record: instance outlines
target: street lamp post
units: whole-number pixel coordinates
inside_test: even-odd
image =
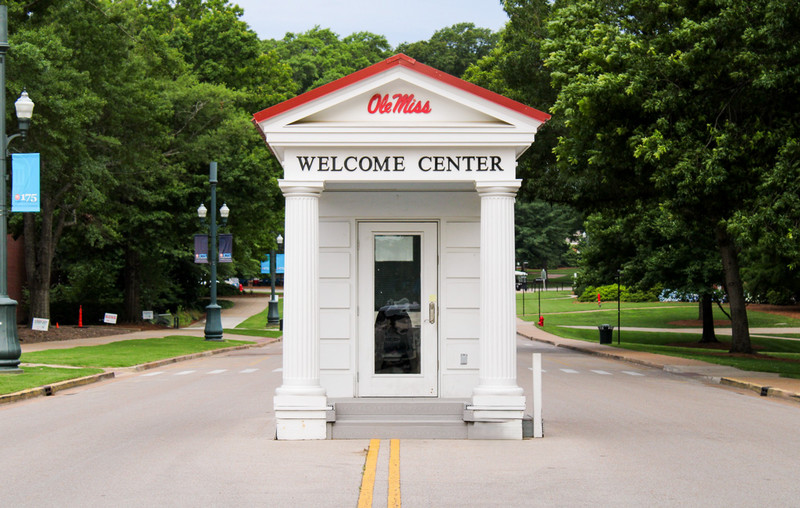
[[[618,293],[617,297],[618,303],[618,324],[617,328],[618,332],[617,335],[618,345],[620,344],[621,338],[621,271],[619,268],[617,271],[617,283],[618,289],[617,293]]]
[[[34,104],[24,90],[15,104],[20,133],[7,136],[5,122],[5,63],[6,53],[9,48],[7,6],[3,5],[0,8],[0,147],[3,151],[0,160],[0,373],[22,373],[19,367],[21,351],[16,325],[16,310],[17,302],[8,296],[7,224],[9,209],[7,202],[7,176],[6,161],[10,141],[18,137],[25,139],[30,125]]]
[[[223,331],[221,320],[221,308],[217,303],[217,265],[218,261],[217,240],[216,203],[217,168],[217,162],[210,162],[209,182],[211,189],[211,201],[209,223],[209,233],[208,242],[209,246],[210,280],[210,302],[206,309],[206,321],[204,331],[205,341],[222,341]],[[222,221],[225,226],[230,210],[225,203],[219,210]],[[205,219],[208,211],[202,203],[197,211],[201,221]]]
[[[278,308],[278,300],[276,296],[276,249],[272,248],[270,255],[271,292],[271,297],[268,306],[268,319],[267,324],[276,324],[280,322],[280,316]],[[283,242],[283,237],[279,234],[276,239],[279,250]]]

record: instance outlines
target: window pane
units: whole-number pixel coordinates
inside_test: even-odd
[[[421,284],[420,235],[375,235],[374,297],[375,307],[375,374],[420,374]]]

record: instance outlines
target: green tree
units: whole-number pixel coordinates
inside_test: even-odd
[[[237,238],[235,252],[243,269],[255,270],[256,258],[274,241],[263,226],[279,222],[281,214],[276,178],[279,169],[250,123],[250,113],[291,96],[295,89],[287,67],[279,62],[276,53],[261,53],[261,42],[236,18],[237,9],[222,1],[155,2],[123,1],[83,2],[70,0],[50,5],[34,4],[34,14],[27,16],[28,6],[11,5],[13,54],[9,57],[9,94],[18,93],[24,82],[37,104],[30,141],[25,150],[42,152],[42,212],[23,217],[32,315],[49,317],[49,290],[52,281],[74,286],[66,294],[79,301],[101,295],[106,303],[119,304],[127,319],[137,319],[142,304],[174,304],[194,300],[202,271],[191,262],[191,234],[200,230],[193,211],[207,196],[208,162],[220,161],[221,195],[235,211],[230,224]],[[206,30],[205,40],[218,33],[219,38],[198,49],[181,36]],[[251,77],[234,89],[228,84],[242,78],[239,72]],[[227,45],[229,52],[220,55],[211,49]],[[204,65],[209,58],[223,66]]]
[[[281,61],[287,64],[291,69],[294,82],[298,84],[300,92],[304,92],[340,78],[380,61],[390,56],[390,46],[385,37],[367,32],[354,33],[340,40],[339,36],[329,29],[317,27],[300,34],[289,33],[281,40],[267,40],[262,42],[267,51],[276,51]]]
[[[555,205],[540,201],[526,202],[518,200],[515,205],[516,257],[518,261],[527,261],[530,267],[551,268],[561,266],[569,247],[566,240],[571,237],[582,228],[581,217],[570,207],[563,205]]]
[[[657,205],[638,202],[628,207],[590,214],[586,221],[587,240],[582,247],[580,286],[592,285],[597,286],[608,284],[616,279],[619,269],[623,284],[645,291],[660,287],[678,291],[682,293],[699,295],[699,316],[703,323],[703,332],[700,342],[715,342],[713,310],[714,287],[721,284],[723,277],[721,262],[710,237],[691,230],[691,226]]]
[[[556,90],[551,83],[550,70],[543,65],[546,54],[542,51],[542,43],[548,36],[547,21],[551,14],[552,7],[547,0],[504,0],[503,5],[510,19],[505,28],[500,34],[500,40],[492,51],[466,70],[464,79],[540,110],[548,112],[556,100]],[[556,170],[553,149],[559,137],[563,135],[563,123],[560,117],[554,116],[538,130],[534,143],[519,160],[517,175],[524,180],[520,193],[523,200],[542,200],[554,203],[571,204],[578,200],[579,193],[574,181],[562,177],[562,173]]]
[[[396,48],[396,52],[405,54],[425,64],[452,75],[460,77],[470,65],[474,64],[480,59],[488,55],[497,44],[500,35],[488,29],[476,27],[473,23],[460,23],[436,31],[429,40],[410,43],[402,43]]]
[[[102,126],[115,106],[109,99],[108,91],[118,85],[125,72],[130,71],[138,64],[138,60],[129,58],[130,39],[120,31],[118,9],[101,10],[87,7],[79,2],[63,2],[55,5],[41,6],[28,17],[26,7],[19,4],[9,4],[11,49],[7,67],[9,75],[8,91],[13,94],[26,85],[37,104],[29,141],[24,150],[41,152],[41,212],[23,214],[27,271],[30,293],[30,309],[33,316],[49,317],[49,292],[53,261],[58,243],[67,226],[76,224],[78,212],[86,201],[102,194],[110,177],[107,165],[109,154],[118,142],[102,132]]]
[[[739,253],[748,237],[736,228],[747,228],[741,218],[751,216],[763,199],[770,203],[782,198],[785,190],[773,188],[770,196],[758,196],[753,190],[770,188],[767,183],[782,165],[797,168],[796,159],[786,158],[798,135],[797,66],[800,5],[768,0],[755,2],[725,1],[666,3],[646,0],[634,2],[586,1],[559,2],[549,27],[551,39],[544,46],[559,95],[553,112],[563,118],[569,134],[561,138],[556,151],[564,174],[581,182],[601,181],[605,188],[591,195],[592,205],[598,208],[617,206],[643,196],[653,197],[667,211],[714,240],[724,269],[725,285],[730,299],[733,333],[731,352],[752,352],[739,262]]]

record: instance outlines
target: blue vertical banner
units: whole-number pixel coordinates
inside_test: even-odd
[[[40,212],[40,153],[26,153],[24,154],[12,154],[12,212]]]
[[[285,254],[276,254],[276,274],[284,274],[284,264]],[[270,254],[265,254],[266,260],[261,262],[261,273],[266,274],[270,274]]]
[[[219,257],[219,263],[230,263],[234,260],[232,258],[233,234],[219,234],[219,249],[218,253]]]
[[[208,235],[195,235],[194,238],[195,253],[194,255],[195,263],[203,264],[208,263]]]

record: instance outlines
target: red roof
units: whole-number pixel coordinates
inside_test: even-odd
[[[498,94],[423,64],[403,54],[397,54],[380,62],[295,97],[263,110],[253,115],[254,122],[258,123],[368,78],[399,66],[407,68],[433,78],[454,87],[535,119],[541,122],[545,122],[550,119],[550,115]]]

